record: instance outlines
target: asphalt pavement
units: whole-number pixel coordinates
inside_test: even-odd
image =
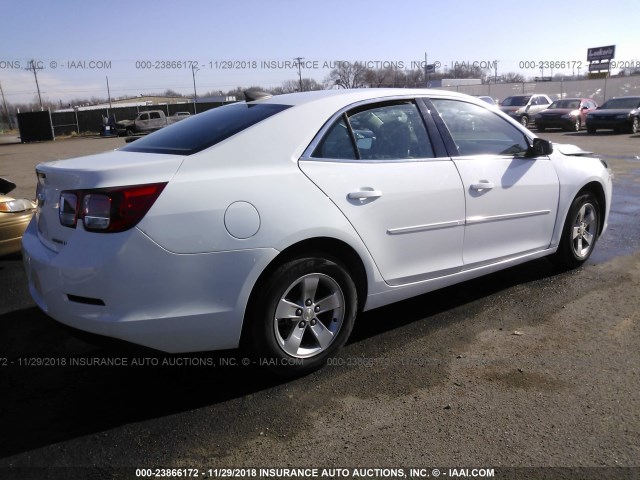
[[[29,297],[19,255],[0,259],[0,478],[151,478],[171,474],[201,478],[257,478],[261,468],[346,468],[352,478],[355,468],[420,468],[433,479],[436,467],[442,476],[456,476],[457,469],[495,469],[495,478],[640,478],[640,139],[640,135],[625,135],[548,132],[539,136],[560,143],[572,143],[605,157],[616,175],[610,225],[587,265],[574,271],[559,271],[545,258],[360,315],[350,342],[323,370],[296,380],[285,381],[268,377],[257,365],[246,365],[236,352],[167,356],[135,347],[77,337],[39,311]],[[117,148],[124,140],[91,138],[30,144],[0,144],[0,174],[19,184],[15,196],[33,196],[36,163]],[[340,471],[314,477],[309,470],[304,478],[340,478]],[[280,471],[263,478],[292,478],[291,471]],[[397,478],[380,470],[375,478]]]

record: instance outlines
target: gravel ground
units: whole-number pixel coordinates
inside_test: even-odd
[[[498,474],[507,467],[588,467],[594,470],[511,470],[512,478],[640,478],[640,175],[640,136],[547,133],[541,136],[606,154],[616,175],[614,202],[609,229],[586,266],[571,272],[558,271],[544,259],[363,314],[347,347],[325,369],[303,378],[286,382],[266,377],[258,368],[219,366],[231,353],[153,358],[191,363],[211,363],[217,367],[174,367],[20,366],[20,359],[122,359],[151,358],[154,353],[110,345],[97,346],[76,338],[36,309],[27,294],[19,257],[0,259],[0,287],[4,293],[0,305],[0,357],[14,363],[0,368],[0,478],[86,478],[135,478],[135,468],[178,467],[201,469],[232,467],[362,467],[495,468]],[[7,174],[27,192],[34,165],[48,156],[58,158],[117,147],[121,139],[75,139],[45,144],[0,146],[0,175]]]

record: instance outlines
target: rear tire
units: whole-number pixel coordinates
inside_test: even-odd
[[[247,327],[243,334],[243,346],[247,354],[255,359],[257,364],[281,376],[289,377],[304,375],[324,366],[328,358],[335,354],[346,342],[353,328],[357,310],[358,298],[355,284],[345,267],[336,259],[322,255],[310,255],[288,261],[279,266],[261,285],[252,300],[246,319]]]
[[[577,196],[572,203],[564,225],[562,235],[558,249],[553,258],[555,262],[561,266],[572,269],[580,266],[586,262],[592,253],[599,235],[600,221],[600,207],[597,200],[593,194],[587,192]]]

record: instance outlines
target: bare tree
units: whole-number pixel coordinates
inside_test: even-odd
[[[521,83],[525,82],[525,80],[524,76],[518,73],[513,72],[509,72],[507,73],[502,75],[502,81],[505,83]]]
[[[328,80],[329,83],[340,88],[360,88],[366,86],[366,75],[369,70],[361,64],[357,62],[352,63],[345,61],[340,61],[338,67],[332,70],[329,75]]]

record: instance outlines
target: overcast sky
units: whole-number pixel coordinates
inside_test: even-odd
[[[584,1],[547,0],[527,1],[385,0],[350,1],[342,0],[299,1],[279,0],[263,1],[127,0],[81,1],[61,0],[0,0],[0,82],[9,103],[32,102],[37,91],[33,73],[25,70],[32,58],[39,63],[38,79],[43,97],[55,101],[73,98],[106,97],[107,75],[113,97],[163,91],[169,88],[190,95],[194,92],[190,60],[199,63],[195,76],[198,92],[226,90],[255,85],[271,87],[297,78],[297,69],[287,63],[304,56],[302,76],[321,81],[328,75],[332,61],[363,61],[374,68],[393,62],[411,70],[428,55],[428,63],[440,64],[440,70],[460,62],[493,66],[496,59],[498,74],[517,71],[527,77],[541,75],[538,62],[565,62],[566,68],[553,71],[570,75],[587,70],[586,54],[589,47],[616,45],[616,61],[640,61],[640,3],[636,0]]]

